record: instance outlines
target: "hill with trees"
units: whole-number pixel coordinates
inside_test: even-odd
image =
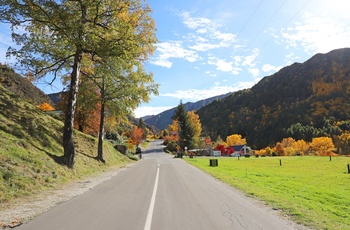
[[[146,123],[158,129],[158,130],[162,130],[167,129],[168,125],[172,123],[172,117],[175,113],[177,107],[172,108],[156,115],[148,116],[143,118],[145,122]],[[188,111],[196,111],[204,106],[205,106],[216,100],[219,100],[226,97],[232,93],[229,93],[221,95],[205,99],[195,102],[188,102],[184,104],[185,109]]]
[[[258,149],[273,145],[284,138],[291,137],[297,140],[303,139],[310,142],[313,137],[329,136],[334,139],[342,133],[350,131],[350,48],[345,48],[332,51],[326,54],[317,54],[303,63],[295,63],[282,69],[273,75],[265,77],[252,88],[236,92],[221,100],[217,100],[198,110],[198,114],[202,124],[204,135],[208,135],[214,140],[219,137],[224,139],[230,134],[241,134],[253,148]]]
[[[0,84],[5,88],[11,92],[26,99],[27,100],[37,105],[44,104],[42,103],[47,103],[51,105],[55,105],[52,101],[49,96],[48,96],[43,92],[32,84],[32,80],[30,75],[22,77],[22,76],[18,74],[11,68],[7,66],[0,63]]]

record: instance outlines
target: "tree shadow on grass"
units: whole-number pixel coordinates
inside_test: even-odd
[[[98,160],[97,157],[98,156],[92,156],[85,153],[81,151],[76,151],[76,153],[78,153],[92,159]]]
[[[106,162],[105,160],[100,158],[97,156],[92,156],[80,151],[75,151],[78,153],[87,157],[103,163],[107,163]]]
[[[57,164],[65,166],[64,160],[64,156],[58,156],[51,153],[44,149],[37,146],[33,144],[31,145],[33,146],[40,151],[42,151],[46,153],[50,158],[54,160]]]

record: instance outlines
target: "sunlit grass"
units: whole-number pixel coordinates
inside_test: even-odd
[[[257,197],[261,200],[265,201],[274,208],[282,210],[290,215],[296,221],[316,229],[350,229],[350,174],[348,174],[347,165],[350,161],[350,158],[342,157],[333,157],[330,162],[330,157],[288,157],[244,158],[218,158],[219,167],[209,167],[209,158],[198,158],[193,159],[187,158],[187,162],[207,172],[217,178],[243,191],[249,196]]]
[[[0,86],[0,125],[0,205],[8,204],[17,198],[23,198],[41,191],[57,187],[68,182],[89,177],[111,169],[117,166],[122,167],[131,161],[125,156],[116,151],[110,143],[104,142],[104,157],[106,164],[101,163],[94,158],[97,156],[97,139],[88,135],[75,131],[74,134],[74,140],[76,151],[74,170],[72,170],[61,164],[61,158],[63,154],[62,139],[63,123],[44,112],[40,111],[36,106],[29,103],[8,91]]]

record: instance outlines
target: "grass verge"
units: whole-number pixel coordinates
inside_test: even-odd
[[[36,106],[28,102],[0,86],[0,175],[0,207],[8,206],[18,198],[28,197],[41,191],[57,187],[68,182],[85,178],[96,175],[116,167],[121,167],[132,161],[114,149],[113,145],[107,142],[104,143],[104,157],[106,164],[101,163],[94,158],[97,156],[97,139],[88,135],[75,131],[74,138],[76,152],[74,169],[72,170],[61,164],[61,156],[63,155],[62,138],[63,123],[44,112],[40,111]]]
[[[350,174],[348,174],[347,166],[350,162],[350,158],[342,157],[333,157],[331,161],[329,157],[307,157],[303,157],[253,158],[218,158],[218,167],[210,167],[209,162],[209,158],[186,158],[185,160],[189,163],[212,175],[222,181],[239,189],[249,196],[257,198],[264,201],[275,209],[281,210],[289,215],[296,222],[315,229],[350,229]]]

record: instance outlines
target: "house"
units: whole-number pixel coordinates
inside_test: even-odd
[[[234,152],[231,154],[229,155],[238,156],[238,154],[241,155],[247,155],[247,154],[249,155],[252,151],[252,150],[249,146],[245,145],[237,145],[233,146],[229,146],[234,149]]]

